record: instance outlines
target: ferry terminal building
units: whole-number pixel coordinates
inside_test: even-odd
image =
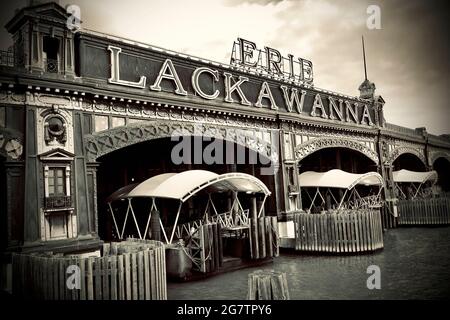
[[[242,172],[256,176],[267,185],[272,194],[265,203],[265,214],[277,217],[281,221],[302,210],[308,200],[303,198],[297,177],[304,171],[325,171],[335,168],[354,173],[379,172],[385,181],[384,197],[392,210],[395,205],[392,176],[393,170],[405,169],[418,171],[437,170],[439,177],[438,183],[445,192],[450,190],[450,136],[428,134],[425,128],[410,129],[385,122],[383,114],[385,102],[381,96],[375,94],[375,85],[366,79],[361,85],[359,98],[316,88],[311,84],[300,85],[268,74],[260,74],[235,65],[227,65],[84,29],[74,33],[66,28],[68,13],[56,3],[48,3],[21,9],[5,26],[15,42],[9,50],[1,52],[0,81],[0,191],[3,263],[8,263],[11,252],[86,252],[98,249],[104,240],[113,240],[115,236],[105,200],[112,192],[129,183],[142,181],[157,174],[195,169],[206,169],[217,173]],[[176,133],[225,141],[258,155],[258,160],[252,163],[233,161],[217,164],[174,164],[171,160],[171,151],[176,143],[170,138]],[[195,199],[189,203],[186,214],[193,216],[200,205]],[[265,167],[273,167],[273,174],[262,174]],[[220,205],[227,207],[231,199],[224,199]],[[201,141],[203,148],[210,142]]]

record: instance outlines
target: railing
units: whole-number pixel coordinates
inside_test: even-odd
[[[215,215],[209,216],[208,220],[212,223],[219,223],[222,228],[228,228],[238,226],[249,226],[249,210],[247,209],[234,214],[230,211]],[[175,232],[176,238],[180,239],[190,235],[201,226],[207,222],[203,219],[198,219],[181,224],[177,225]],[[173,228],[166,228],[166,234],[172,232]]]
[[[48,59],[44,59],[45,70],[50,73],[58,73],[59,67],[58,69],[59,61],[56,59],[50,59],[46,58]]]
[[[448,135],[439,136],[431,134],[429,134],[429,140],[432,144],[433,142],[437,143],[441,143],[450,144],[450,136]]]
[[[380,214],[380,210],[347,210],[336,213],[315,214],[301,213],[294,214],[295,242],[295,246],[296,250],[306,251],[327,252],[343,253],[350,252],[359,252],[372,251],[383,248],[383,234]]]
[[[450,198],[446,197],[441,198],[420,199],[408,200],[401,200],[398,202],[399,218],[399,225],[433,225],[450,224]]]
[[[386,123],[385,126],[386,129],[392,131],[403,134],[409,136],[418,137],[422,137],[422,133],[418,130],[405,127],[397,125],[390,123]],[[443,142],[449,144],[450,144],[450,138],[447,136],[439,136],[431,134],[428,134],[428,139],[429,137],[430,142]]]
[[[71,196],[51,196],[49,197],[45,197],[45,209],[53,209],[66,208],[70,208],[72,205],[72,200]]]
[[[386,123],[385,126],[386,129],[400,133],[407,135],[417,137],[422,135],[414,129],[409,128],[393,124],[389,123]]]
[[[380,196],[379,194],[377,195],[372,195],[345,202],[342,205],[343,208],[354,210],[363,209],[378,208],[382,206],[382,201]]]
[[[0,66],[9,66],[13,67],[14,65],[14,51],[10,50],[0,50]]]
[[[167,299],[165,253],[164,245],[160,242],[151,240],[128,240],[118,243],[104,244],[102,257],[80,257],[76,255],[62,257],[40,254],[13,254],[12,258],[13,286],[13,296],[24,298],[51,300],[154,300]],[[77,289],[77,274],[79,281]]]
[[[234,214],[231,211],[216,215],[210,216],[210,221],[220,223],[222,227],[246,226],[248,227],[249,225],[249,210],[247,209]]]

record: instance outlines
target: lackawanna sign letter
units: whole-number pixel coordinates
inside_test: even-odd
[[[190,99],[202,99],[206,101],[217,101],[249,107],[264,108],[276,113],[284,112],[372,126],[374,117],[374,112],[370,101],[340,95],[322,91],[311,87],[312,78],[303,85],[295,85],[296,81],[291,81],[278,75],[281,71],[281,57],[278,52],[273,59],[275,49],[265,48],[268,53],[266,73],[254,75],[250,72],[245,72],[222,65],[204,61],[186,61],[180,53],[171,58],[164,57],[156,52],[146,51],[137,53],[134,47],[132,51],[123,45],[114,45],[108,44],[105,53],[109,53],[110,68],[106,63],[107,59],[99,59],[104,53],[86,43],[82,42],[80,47],[84,49],[84,54],[93,58],[98,68],[92,68],[82,63],[83,74],[94,78],[103,77],[111,84],[140,89],[144,93],[149,90],[156,92],[164,92],[186,97]],[[308,60],[299,59],[302,64],[309,67],[312,73],[312,65]],[[243,61],[243,65],[247,66],[248,62]],[[293,61],[290,54],[288,60]],[[302,80],[306,77],[302,74]],[[247,57],[250,52],[246,51]]]

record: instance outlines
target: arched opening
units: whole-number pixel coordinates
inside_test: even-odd
[[[334,169],[340,169],[352,173],[364,173],[370,171],[377,171],[377,165],[369,158],[363,154],[354,150],[345,148],[341,148],[325,148],[317,151],[309,155],[300,161],[299,168],[299,172],[302,173],[308,171],[325,172]]]
[[[339,169],[351,173],[366,173],[372,171],[377,172],[377,164],[365,155],[357,151],[351,149],[336,147],[338,148],[327,148],[321,149],[309,155],[300,161],[299,166],[299,174],[309,171],[322,172],[326,172],[333,169]],[[343,189],[337,188],[330,188],[325,197],[324,208],[312,208],[316,211],[319,211],[323,209],[329,209],[332,207],[331,203],[333,199],[342,199],[344,195]],[[303,209],[310,208],[314,198],[309,195],[305,190],[301,190],[302,204]],[[372,187],[358,186],[359,192],[363,196],[372,192]]]
[[[207,170],[219,174],[230,172],[240,172],[252,175],[260,179],[270,190],[274,190],[274,175],[261,175],[261,168],[269,166],[268,159],[245,147],[219,139],[213,139],[206,141],[200,137],[183,137],[190,141],[189,147],[185,148],[186,153],[180,152],[176,148],[182,140],[173,142],[170,138],[162,138],[151,140],[128,146],[105,155],[96,160],[100,163],[97,176],[97,196],[99,236],[106,241],[116,239],[118,235],[114,234],[113,222],[105,199],[116,190],[131,183],[139,183],[151,177],[164,173],[174,172],[176,173],[188,170]],[[194,220],[202,216],[208,201],[208,194],[202,192],[189,199],[182,207],[179,224],[189,219]],[[173,224],[179,204],[175,201],[166,199],[157,199],[160,215],[164,225],[169,226]],[[137,220],[146,220],[151,206],[151,199],[145,198],[132,199]],[[233,202],[233,194],[224,194],[212,195],[218,211],[224,212]],[[266,216],[276,212],[275,197],[269,197],[266,202],[265,209]],[[242,194],[238,197],[244,207],[250,207],[251,195]],[[127,224],[124,235],[137,236],[137,231],[133,224]],[[200,155],[212,155],[214,160],[211,165],[204,162],[208,160]],[[214,151],[210,152],[212,144],[221,146]],[[181,159],[176,156],[187,154],[186,158]],[[126,211],[127,203],[123,201],[124,210]]]
[[[450,161],[443,157],[439,157],[441,158],[436,159],[433,164],[433,170],[436,170],[438,174],[438,178],[437,185],[445,192],[450,192]]]
[[[426,169],[425,165],[421,160],[420,158],[413,154],[409,153],[406,153],[402,154],[394,160],[393,165],[393,170],[396,171],[403,169],[414,171],[422,172],[426,171]]]

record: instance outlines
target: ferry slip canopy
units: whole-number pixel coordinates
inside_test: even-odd
[[[176,199],[184,202],[199,191],[207,188],[213,192],[231,191],[253,193],[263,193],[268,197],[271,193],[265,184],[257,178],[248,174],[236,172],[223,174],[220,175],[206,170],[191,170],[178,173],[165,173],[150,178],[140,183],[128,185],[117,190],[106,199],[108,203],[116,200],[137,197],[146,197]]]
[[[435,170],[426,172],[420,172],[412,171],[404,169],[401,169],[401,170],[393,172],[393,176],[394,182],[398,182],[397,183],[401,182],[420,183],[424,183],[428,181],[430,181],[434,184],[438,179],[438,175],[436,171]]]
[[[307,171],[299,175],[299,181],[300,187],[314,187],[318,188],[321,187],[351,189],[356,185],[377,186],[384,186],[384,184],[382,176],[376,172],[369,172],[362,174],[357,174],[351,173],[338,169],[333,169],[329,171],[323,172]]]

